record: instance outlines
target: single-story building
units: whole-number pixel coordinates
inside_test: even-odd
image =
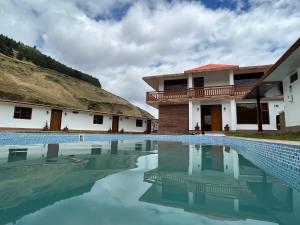
[[[300,109],[300,82],[299,78],[300,70],[300,37],[281,57],[265,74],[259,81],[258,83],[252,91],[246,95],[246,99],[256,98],[259,100],[265,97],[266,92],[275,86],[280,86],[283,91],[285,110],[281,117],[281,123],[284,130],[291,131],[295,131],[300,130],[300,115],[299,117]]]
[[[96,132],[119,132],[142,133],[151,131],[153,116],[144,110],[134,105],[128,101],[88,82],[56,72],[56,71],[46,69],[8,57],[0,55],[0,130],[14,130],[37,131],[48,130],[53,131]]]
[[[6,100],[0,100],[0,130],[10,131],[8,130],[45,131],[75,131],[82,132],[86,131],[91,132],[110,132],[115,133],[119,132],[142,133],[146,132],[150,133],[152,129],[152,117],[150,116],[136,117],[128,115],[90,110],[66,108],[40,104],[36,104],[27,102],[22,102]]]

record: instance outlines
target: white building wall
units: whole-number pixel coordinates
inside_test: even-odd
[[[237,122],[236,111],[236,101],[234,100],[230,100],[230,125],[231,123],[230,128],[230,130],[235,131],[236,131]]]
[[[47,123],[49,128],[51,121],[51,108],[44,108],[34,107],[22,104],[0,103],[0,128],[13,128],[36,129],[43,129]],[[108,115],[103,115],[103,124],[93,124],[94,113],[84,112],[78,111],[78,113],[73,113],[73,111],[63,110],[62,114],[61,129],[66,127],[70,130],[97,131],[102,131],[106,132],[112,128],[112,116]],[[136,127],[136,118],[126,117],[120,117],[119,124],[119,131],[123,129],[126,132],[142,132],[146,131],[147,127],[147,120],[143,118],[143,127]],[[26,119],[14,119],[14,112],[15,106],[26,107],[32,108],[32,116],[30,120]],[[100,113],[95,115],[101,115]]]
[[[231,122],[231,106],[230,102],[226,102],[228,101],[222,103],[222,130],[227,125],[227,123],[230,128],[230,130],[232,129]]]
[[[217,72],[201,73],[201,75],[190,75],[183,77],[175,77],[172,79],[168,78],[166,79],[160,78],[158,82],[159,82],[159,91],[164,91],[164,80],[172,80],[183,79],[187,79],[187,86],[188,88],[192,88],[193,86],[193,78],[199,77],[203,77],[204,79],[204,87],[218,86],[231,85],[229,84],[233,85],[234,83],[233,71],[219,71]]]
[[[201,131],[201,105],[222,105],[222,130],[228,124],[231,131],[240,130],[257,130],[258,127],[257,124],[237,124],[236,104],[235,100],[223,100],[225,101],[211,102],[191,102],[190,100],[189,107],[190,125],[190,130],[194,130],[197,122]],[[283,101],[268,101],[269,108],[270,124],[264,124],[263,127],[264,130],[277,130],[276,123],[276,116],[280,114],[280,112],[284,111],[284,105]],[[238,101],[237,103],[257,103],[254,101],[249,100],[247,101]],[[191,118],[192,115],[192,120]]]
[[[159,91],[164,91],[164,79],[159,79]]]
[[[224,128],[227,123],[230,127],[231,121],[231,113],[230,102],[226,101],[222,101],[224,102],[193,102],[192,107],[192,116],[193,120],[192,125],[193,131],[197,123],[198,123],[201,131],[201,105],[221,105],[222,109],[222,129]]]
[[[284,94],[285,110],[285,119],[286,125],[287,127],[294,126],[300,126],[300,117],[297,112],[299,112],[300,106],[300,68],[298,68],[298,80],[294,81],[291,85],[290,83],[290,79],[288,76],[287,78],[283,80],[283,90]]]
[[[34,107],[25,105],[6,103],[0,103],[0,127],[3,128],[20,128],[37,129],[41,129],[45,126],[47,121],[49,127],[51,115],[51,109]],[[14,112],[15,106],[26,107],[32,108],[32,116],[30,120],[26,119],[14,119]]]
[[[62,116],[61,129],[68,127],[69,130],[81,130],[102,131],[107,131],[111,129],[112,123],[111,116],[109,115],[103,115],[103,124],[93,124],[94,113],[82,112],[74,113],[71,111],[63,111]],[[99,115],[101,114],[96,114]]]
[[[124,132],[145,132],[147,129],[147,121],[146,119],[142,119],[143,121],[143,126],[141,127],[136,127],[136,120],[139,118],[126,117],[120,116],[119,119],[119,131],[124,130]]]
[[[198,122],[198,125],[201,129],[201,106],[199,102],[193,102],[192,109],[192,118],[193,118],[191,130],[194,130]]]
[[[229,85],[230,83],[230,72],[226,72],[222,71],[224,72],[210,72],[209,75],[204,75],[204,85],[205,87],[214,86],[218,86]]]
[[[263,130],[277,130],[276,123],[276,116],[280,114],[280,112],[284,111],[284,105],[283,101],[270,101],[266,103],[268,103],[269,109],[270,124],[263,124]],[[237,124],[236,127],[237,130],[256,130],[258,129],[258,125],[256,124]],[[255,101],[239,101],[236,103],[255,103]],[[261,103],[265,103],[267,102],[263,102]]]

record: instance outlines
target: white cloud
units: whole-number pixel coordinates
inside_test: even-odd
[[[139,1],[119,0],[109,1],[97,0],[85,1],[81,0],[65,1],[54,0],[50,2],[43,0],[34,1],[27,0],[19,1],[0,1],[0,32],[32,45],[36,44],[42,39],[41,45],[42,50],[65,63],[93,74],[99,78],[104,88],[154,112],[155,110],[145,105],[145,92],[152,89],[141,80],[142,76],[162,73],[179,72],[185,69],[207,63],[228,63],[245,65],[273,63],[293,42],[299,36],[300,20],[300,4],[298,0],[249,0],[250,7],[247,11],[243,11],[243,1],[238,1],[238,10],[220,9],[214,11],[204,7],[200,2],[189,2],[181,1],[169,3],[155,0],[147,1]],[[116,7],[128,10],[121,19],[114,20],[112,16]],[[110,18],[106,20],[94,20],[97,16]]]

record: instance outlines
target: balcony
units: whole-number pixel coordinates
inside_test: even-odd
[[[253,86],[240,86],[229,85],[225,86],[218,86],[199,88],[191,88],[183,90],[161,91],[147,92],[146,96],[146,100],[149,104],[153,103],[166,102],[182,102],[187,101],[191,99],[206,100],[231,99],[240,99],[248,93],[249,93]]]

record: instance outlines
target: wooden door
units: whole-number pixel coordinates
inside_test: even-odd
[[[151,132],[152,125],[151,120],[147,120],[147,131],[146,131],[149,135]]]
[[[62,114],[62,110],[60,110],[52,109],[51,115],[50,130],[53,131],[60,131],[61,129],[61,124]]]
[[[210,105],[211,111],[211,130],[214,131],[222,131],[222,109],[221,105],[212,105],[211,107]]]
[[[112,131],[113,133],[117,133],[119,130],[119,116],[113,116],[112,125]]]

